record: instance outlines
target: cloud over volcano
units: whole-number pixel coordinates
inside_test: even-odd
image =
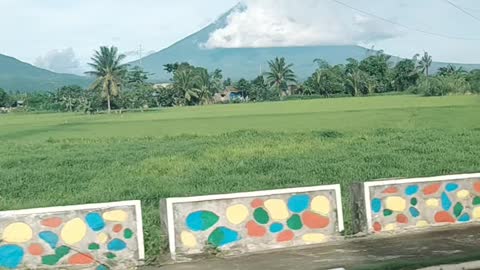
[[[396,37],[401,34],[399,30],[382,21],[362,15],[328,0],[244,0],[241,6],[233,11],[227,18],[226,25],[212,33],[207,42],[202,45],[207,48],[241,48],[303,46],[328,45],[341,45],[367,43]]]

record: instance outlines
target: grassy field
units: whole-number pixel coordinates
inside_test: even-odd
[[[167,109],[155,112],[114,115],[50,114],[0,115],[0,210],[137,199],[143,202],[147,254],[149,259],[155,259],[165,244],[159,225],[158,200],[163,197],[184,196],[337,183],[342,184],[345,199],[344,206],[348,216],[350,204],[349,184],[353,182],[391,177],[407,177],[476,172],[480,171],[480,96],[461,96],[434,98],[425,98],[413,96],[352,98],[235,105],[224,105]],[[350,221],[347,215],[347,229]]]

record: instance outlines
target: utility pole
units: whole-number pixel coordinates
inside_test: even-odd
[[[140,67],[143,67],[142,59],[143,55],[142,56],[143,50],[142,44],[140,44],[139,47],[138,53],[139,59],[139,63]]]

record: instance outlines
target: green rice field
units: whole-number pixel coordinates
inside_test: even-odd
[[[342,185],[348,235],[350,220],[350,204],[349,183],[383,178],[428,176],[459,173],[480,172],[480,96],[423,97],[411,96],[376,97],[329,99],[285,102],[172,108],[151,112],[103,115],[67,114],[13,114],[0,115],[0,210],[5,210],[138,199],[142,200],[147,254],[149,260],[155,260],[165,249],[166,243],[161,231],[158,207],[160,198],[270,189],[338,183]]]

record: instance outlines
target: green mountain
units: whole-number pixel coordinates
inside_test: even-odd
[[[287,61],[294,64],[294,70],[300,79],[305,79],[312,74],[316,66],[312,61],[317,58],[323,59],[332,64],[341,64],[345,63],[347,58],[353,58],[359,60],[363,59],[375,52],[359,46],[323,46],[268,48],[206,49],[201,47],[209,38],[210,34],[216,30],[225,27],[227,16],[235,9],[243,7],[238,6],[221,17],[214,23],[174,44],[165,49],[130,64],[142,66],[145,70],[154,74],[151,78],[155,81],[164,82],[169,80],[171,76],[163,70],[163,65],[170,63],[181,62],[187,62],[193,65],[207,67],[210,71],[218,68],[222,69],[225,78],[229,77],[235,80],[242,78],[252,79],[260,74],[267,69],[267,61],[277,57],[285,57]],[[461,66],[468,70],[480,68],[480,65],[473,65],[455,64]],[[431,70],[434,71],[449,63],[434,63]],[[397,57],[391,57],[394,63],[402,58]]]
[[[37,91],[48,91],[53,90],[65,85],[70,85],[74,84],[86,87],[91,80],[89,78],[70,74],[62,74],[53,72],[43,69],[34,66],[20,61],[18,59],[0,54],[0,88],[10,91],[22,91],[26,92]]]

